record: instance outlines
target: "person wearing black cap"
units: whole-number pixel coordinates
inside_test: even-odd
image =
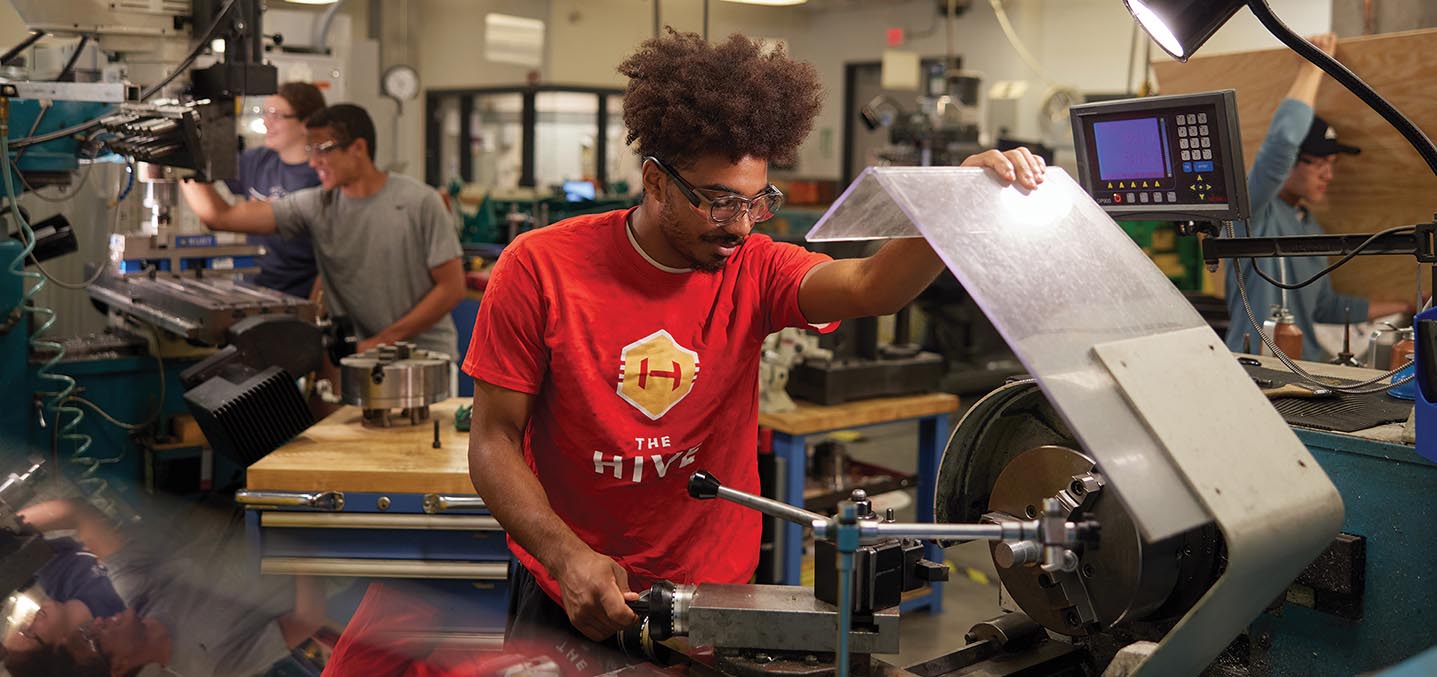
[[[1248,225],[1252,237],[1318,235],[1326,232],[1309,211],[1309,206],[1324,203],[1339,155],[1357,155],[1361,149],[1338,142],[1335,130],[1312,109],[1324,74],[1315,66],[1305,62],[1286,98],[1279,105],[1247,177],[1251,214]],[[1290,357],[1325,362],[1332,356],[1316,340],[1315,323],[1342,324],[1348,316],[1355,322],[1413,310],[1409,302],[1372,300],[1334,293],[1329,279],[1325,277],[1310,285],[1287,293],[1286,305],[1303,334],[1303,354]],[[1286,257],[1241,261],[1242,277],[1254,315],[1261,323],[1282,300],[1281,290],[1259,277],[1253,269],[1254,260],[1270,278],[1295,282],[1309,279],[1329,264],[1325,257]],[[1250,335],[1251,350],[1259,350],[1261,328],[1251,325],[1239,294],[1235,265],[1227,265],[1226,295],[1231,322],[1225,342],[1234,353],[1244,349],[1244,335]],[[1312,44],[1332,55],[1337,37],[1328,34],[1312,37]]]

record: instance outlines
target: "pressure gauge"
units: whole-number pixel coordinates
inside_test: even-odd
[[[401,101],[413,99],[419,93],[419,79],[417,71],[412,67],[405,65],[395,65],[386,70],[382,77],[382,88],[384,95]]]

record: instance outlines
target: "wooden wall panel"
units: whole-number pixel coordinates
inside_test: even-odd
[[[1326,205],[1315,206],[1314,213],[1329,232],[1374,232],[1388,227],[1430,221],[1437,210],[1437,178],[1412,148],[1389,124],[1338,83],[1326,77],[1319,92],[1316,109],[1339,133],[1340,141],[1363,148],[1361,156],[1343,156],[1338,162]],[[1264,137],[1272,115],[1304,61],[1296,54],[1285,48],[1195,58],[1186,63],[1154,62],[1161,94],[1188,93],[1230,88],[1236,90],[1246,160],[1249,167]],[[1340,40],[1335,57],[1380,92],[1429,136],[1437,137],[1437,57],[1437,29]],[[1332,275],[1337,290],[1382,299],[1413,298],[1417,266],[1411,257],[1360,257]]]

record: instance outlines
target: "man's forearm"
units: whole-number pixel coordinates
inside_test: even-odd
[[[545,490],[523,459],[519,439],[496,435],[492,438],[473,438],[470,445],[469,464],[471,480],[491,513],[500,523],[508,534],[555,576],[571,552],[589,548],[551,509]]]
[[[217,222],[231,206],[218,192],[211,184],[194,181],[182,181],[179,186],[188,205],[200,221],[208,225]]]
[[[924,238],[906,238],[887,242],[878,252],[862,261],[863,268],[860,277],[860,294],[865,297],[873,315],[888,315],[900,310],[926,289],[944,269],[944,264]]]
[[[225,201],[211,185],[191,181],[181,182],[181,191],[191,209],[202,222],[211,229],[252,234],[267,234],[276,232],[276,222],[272,206],[269,202],[257,200],[242,202],[234,206]]]
[[[36,504],[19,511],[19,516],[36,529],[42,532],[65,530],[74,530],[76,539],[89,551],[102,558],[112,555],[122,547],[125,541],[124,537],[107,518],[90,505],[79,500],[57,499]]]
[[[371,338],[383,343],[390,343],[406,340],[424,332],[433,326],[457,305],[464,292],[460,288],[457,298],[453,290],[441,285],[434,285],[409,312]]]

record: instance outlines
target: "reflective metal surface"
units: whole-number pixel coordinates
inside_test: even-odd
[[[837,610],[834,606],[814,599],[811,589],[791,586],[704,584],[698,588],[689,604],[688,618],[690,645],[728,648],[761,648],[772,651],[803,651],[832,652],[834,647]],[[899,614],[896,608],[876,613],[873,624],[877,631],[855,631],[850,633],[850,650],[854,653],[896,653],[899,647]]]
[[[1161,446],[1127,405],[1111,377],[1090,351],[1096,343],[1206,325],[1191,305],[1112,219],[1061,169],[1048,169],[1045,182],[1033,192],[1001,184],[989,171],[971,168],[889,168],[867,168],[807,236],[812,241],[925,236],[1033,375],[1081,443],[1108,471],[1139,527],[1151,539],[1163,538],[1197,526],[1209,519],[1186,484],[1171,467]]]

